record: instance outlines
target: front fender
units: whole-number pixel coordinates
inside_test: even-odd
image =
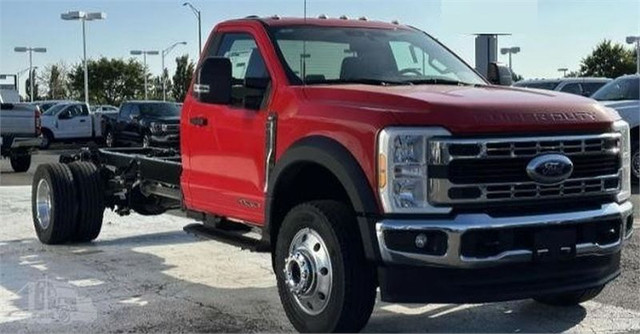
[[[331,172],[338,180],[345,190],[356,214],[366,256],[370,259],[379,258],[377,246],[374,242],[375,238],[375,231],[372,217],[378,216],[380,211],[373,189],[360,165],[348,149],[334,139],[322,136],[312,136],[299,140],[290,146],[276,163],[269,179],[265,211],[265,226],[263,238],[270,238],[273,215],[273,207],[278,197],[278,184],[286,174],[289,167],[302,163],[313,163],[322,166]]]

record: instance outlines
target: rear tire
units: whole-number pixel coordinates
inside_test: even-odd
[[[42,141],[40,145],[40,149],[48,149],[53,141],[54,139],[53,135],[50,130],[44,129],[42,132]]]
[[[375,268],[365,260],[363,248],[353,211],[343,203],[332,201],[313,201],[296,206],[286,215],[278,235],[275,253],[275,268],[280,298],[287,316],[295,328],[301,332],[355,332],[361,330],[366,324],[372,312],[376,297]]]
[[[544,296],[536,297],[533,299],[536,301],[543,304],[553,306],[561,306],[565,307],[578,305],[579,304],[590,300],[596,297],[603,289],[605,285],[602,285],[597,287],[593,288],[563,293]]]
[[[94,163],[86,162],[74,162],[68,165],[74,177],[78,199],[78,204],[81,209],[78,213],[75,232],[71,239],[78,242],[87,242],[96,239],[100,232],[103,220],[103,216],[105,208],[103,187],[100,172]]]
[[[10,161],[12,169],[16,172],[21,173],[21,172],[25,172],[30,168],[31,162],[31,155],[28,153],[24,154],[19,154],[13,155],[10,157]]]
[[[73,176],[68,166],[58,163],[40,165],[37,169],[33,178],[32,191],[32,215],[37,236],[40,241],[45,244],[60,244],[69,241],[75,232],[78,210],[77,194]]]

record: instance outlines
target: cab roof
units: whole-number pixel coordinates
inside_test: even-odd
[[[327,27],[367,28],[397,30],[395,29],[412,30],[413,28],[409,26],[400,24],[396,22],[390,22],[374,21],[363,18],[351,18],[351,19],[343,17],[339,18],[328,18],[323,16],[316,18],[284,17],[273,16],[269,17],[264,17],[250,16],[245,18],[226,21],[221,24],[225,25],[232,24],[236,22],[259,21],[266,25],[271,27],[290,26],[300,26],[305,25]]]

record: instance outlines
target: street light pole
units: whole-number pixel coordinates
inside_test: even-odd
[[[131,50],[130,53],[132,55],[143,55],[144,71],[144,86],[145,100],[149,99],[148,98],[147,87],[148,78],[147,80],[147,67],[146,56],[149,55],[158,55],[159,53],[158,51],[152,50]]]
[[[566,73],[568,70],[568,68],[558,68],[557,70],[558,72],[562,72],[563,73],[563,77],[566,77]]]
[[[512,70],[512,54],[516,54],[516,53],[520,52],[520,47],[516,47],[501,48],[501,54],[508,54],[509,56],[509,68],[511,72]]]
[[[638,36],[627,36],[625,41],[629,44],[636,44],[636,61],[637,69],[636,73],[640,75],[640,35]]]
[[[183,6],[188,6],[192,10],[198,21],[198,40],[199,44],[198,45],[199,47],[197,55],[199,58],[199,56],[202,51],[201,29],[201,12],[189,2],[185,2],[184,4],[183,2]]]
[[[161,56],[162,70],[161,75],[163,94],[163,101],[166,101],[166,79],[164,75],[165,71],[165,56],[169,54],[172,50],[174,48],[178,45],[186,45],[187,43],[183,41],[184,42],[177,42],[166,48],[166,49],[162,50]]]
[[[33,102],[34,90],[34,85],[33,83],[34,79],[33,72],[32,53],[35,52],[44,53],[46,52],[46,48],[38,47],[15,47],[14,50],[16,52],[28,52],[29,54],[29,71],[30,93],[30,102]]]
[[[88,104],[89,103],[88,80],[88,70],[86,50],[86,21],[106,19],[106,13],[102,12],[95,12],[89,13],[81,11],[69,11],[69,12],[61,14],[61,19],[66,20],[78,20],[82,21],[82,29],[83,51],[84,75],[84,91],[85,103]]]

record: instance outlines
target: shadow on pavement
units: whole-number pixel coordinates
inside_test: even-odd
[[[293,331],[280,306],[273,276],[258,281],[268,284],[241,283],[248,276],[273,275],[270,271],[270,263],[256,264],[257,257],[249,256],[255,261],[246,263],[241,272],[229,272],[228,262],[235,263],[246,260],[232,254],[226,259],[210,258],[199,253],[189,258],[191,251],[208,252],[208,245],[200,245],[204,241],[179,231],[172,231],[101,240],[88,244],[53,246],[42,245],[35,239],[14,240],[0,245],[0,295],[5,289],[0,307],[6,314],[0,313],[0,332],[91,332],[98,331],[121,332],[246,332],[261,331],[270,332]],[[560,332],[573,327],[585,318],[586,312],[582,307],[559,309],[541,306],[529,301],[474,305],[397,305],[378,302],[376,309],[365,331],[372,332]],[[234,276],[239,281],[215,279],[215,276]],[[200,269],[190,272],[193,267],[212,269],[211,274],[204,273]],[[174,265],[176,253],[183,261]],[[171,255],[157,256],[151,253]],[[212,250],[217,244],[211,243]]]

